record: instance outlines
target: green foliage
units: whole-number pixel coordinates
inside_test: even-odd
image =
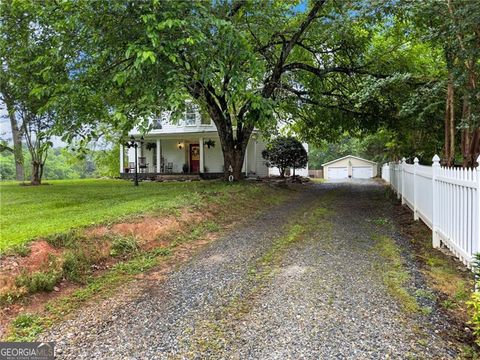
[[[14,180],[15,178],[15,164],[14,160],[13,153],[9,152],[0,152],[0,180]]]
[[[394,240],[386,236],[376,236],[372,239],[376,241],[375,250],[382,258],[382,262],[377,265],[381,271],[381,275],[386,286],[389,291],[400,303],[407,312],[415,312],[421,310],[414,296],[409,293],[406,287],[411,275],[405,267],[399,249]]]
[[[119,173],[120,162],[119,155],[120,150],[119,143],[116,143],[112,149],[104,150],[100,150],[93,152],[93,157],[96,169],[95,171],[95,175],[101,177],[117,177]]]
[[[12,334],[8,340],[13,341],[13,340],[20,341],[33,341],[39,333],[43,331],[44,327],[42,323],[42,319],[37,315],[27,313],[21,314],[16,317],[12,324]]]
[[[119,144],[117,143],[111,149],[97,150],[86,150],[80,153],[76,153],[68,148],[54,148],[49,151],[49,155],[44,167],[44,179],[53,180],[101,177],[117,177],[119,173]],[[15,164],[12,152],[0,152],[0,176],[1,180],[15,180]],[[32,161],[29,152],[24,153],[25,164],[29,164]],[[31,167],[26,166],[25,171],[25,178],[29,179],[31,175]]]
[[[439,126],[431,133],[433,127],[418,128],[415,132],[413,127],[409,127],[403,132],[381,128],[377,132],[364,134],[347,133],[343,134],[334,142],[330,142],[318,140],[309,148],[309,168],[314,169],[319,169],[323,163],[348,155],[354,155],[374,161],[380,164],[390,161],[398,160],[404,157],[411,159],[418,157],[421,164],[431,165],[431,159],[436,153],[440,153],[442,144],[442,133]]]
[[[480,346],[480,292],[476,291],[471,294],[470,299],[466,303],[468,307],[471,316],[469,324],[473,327],[473,332],[476,338],[476,343]],[[477,287],[479,286],[480,282],[479,278],[480,274],[480,253],[476,253],[475,256],[474,268],[477,282]]]
[[[127,255],[135,252],[139,250],[139,246],[135,237],[131,236],[132,237],[115,237],[112,242],[111,247],[110,255],[113,256]]]
[[[61,234],[48,239],[53,244],[75,244],[75,233],[68,233],[73,229],[92,225],[142,213],[163,211],[170,214],[185,206],[212,201],[231,201],[232,194],[246,196],[254,195],[259,188],[251,184],[243,184],[229,185],[217,182],[199,182],[165,183],[144,182],[138,187],[133,187],[131,182],[120,180],[87,179],[89,180],[53,180],[49,186],[33,187],[19,186],[15,183],[0,183],[0,190],[2,197],[0,204],[2,237],[0,239],[0,253],[15,245],[24,243],[31,239],[41,237],[49,237],[54,234]]]
[[[308,160],[308,156],[306,151],[302,144],[296,139],[292,137],[282,137],[284,136],[275,138],[267,144],[266,149],[262,153],[262,157],[267,161],[267,165],[271,167],[278,167],[280,172],[280,176],[284,177],[286,169],[291,167],[296,168],[304,168],[307,164]]]
[[[83,238],[79,231],[75,230],[71,230],[63,233],[55,233],[51,234],[45,238],[48,243],[53,246],[57,248],[76,248],[79,240]]]
[[[321,169],[322,164],[348,155],[360,156],[360,140],[347,135],[346,135],[333,144],[326,141],[317,141],[317,143],[309,147],[309,169]]]
[[[42,271],[36,272],[29,274],[22,274],[16,278],[16,285],[19,287],[25,287],[29,293],[35,293],[43,291],[52,291],[57,282],[61,279],[61,272],[54,270],[50,270],[48,271]]]
[[[26,244],[19,244],[15,246],[13,246],[10,250],[10,255],[18,255],[22,257],[24,257],[28,256],[31,252],[31,251],[30,247]]]
[[[74,251],[70,250],[64,254],[64,260],[62,268],[63,272],[63,275],[66,279],[75,283],[84,283],[86,278],[91,271],[90,266],[92,262],[86,255],[82,250],[78,250]],[[82,246],[79,243],[78,246]]]
[[[137,125],[141,132],[149,129],[148,120],[164,111],[171,111],[174,120],[182,116],[186,99],[193,100],[202,113],[207,113],[220,130],[222,149],[234,168],[235,177],[239,175],[245,148],[254,127],[275,135],[278,121],[291,119],[299,123],[297,128],[307,139],[332,138],[346,130],[372,130],[395,114],[396,104],[389,100],[391,92],[402,93],[409,76],[394,66],[384,75],[382,61],[403,39],[396,37],[394,44],[387,41],[391,34],[386,30],[392,21],[390,3],[308,1],[298,10],[298,2],[273,1],[262,7],[257,2],[201,1],[183,1],[165,0],[133,4],[116,1],[106,3],[81,1],[81,6],[73,6],[71,2],[47,3],[40,7],[13,2],[13,21],[22,14],[32,17],[43,31],[34,32],[47,44],[59,44],[39,53],[41,81],[35,78],[31,87],[32,94],[48,101],[42,108],[55,113],[55,132],[68,141],[81,135],[83,147],[90,140],[117,131],[123,134]],[[376,36],[384,30],[385,37]],[[49,64],[47,54],[53,58]],[[395,61],[400,65],[404,58]]]

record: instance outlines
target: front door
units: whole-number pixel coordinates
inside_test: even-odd
[[[199,172],[200,164],[200,149],[199,144],[190,144],[190,172],[194,173],[198,173]]]

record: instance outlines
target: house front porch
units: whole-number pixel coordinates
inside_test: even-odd
[[[136,166],[139,179],[162,180],[173,178],[179,179],[184,178],[192,179],[196,178],[209,179],[222,177],[224,172],[224,164],[220,141],[216,132],[211,133],[185,134],[172,136],[164,135],[146,135],[143,141],[136,137],[137,148],[120,145],[120,177],[126,179],[134,179]],[[248,145],[243,168],[246,176],[256,175],[258,152],[263,149],[255,138]],[[135,163],[135,149],[137,160]]]
[[[207,177],[205,174],[179,173],[173,173],[169,174],[165,173],[159,173],[153,172],[151,173],[138,173],[137,175],[139,180],[160,181],[195,181],[203,179],[208,179],[219,178],[224,174],[218,173],[209,173]],[[129,180],[133,180],[135,177],[135,173],[134,172],[130,173],[121,173],[120,176],[122,179]]]

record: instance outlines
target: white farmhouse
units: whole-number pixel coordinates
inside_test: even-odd
[[[133,137],[137,143],[137,169],[140,178],[147,178],[154,179],[160,176],[182,174],[204,178],[213,178],[222,177],[224,170],[224,161],[220,141],[216,127],[209,117],[202,116],[195,106],[188,106],[183,118],[174,123],[170,119],[168,115],[164,115],[161,119],[152,120],[152,128],[147,134],[143,135],[143,141],[141,141],[142,134],[138,130],[134,130],[128,135]],[[246,176],[261,177],[269,176],[269,170],[262,156],[262,152],[265,148],[265,142],[258,131],[254,130],[247,147],[244,163],[242,170]],[[128,148],[122,144],[120,151],[120,175],[124,178],[131,178],[135,172],[135,148]]]

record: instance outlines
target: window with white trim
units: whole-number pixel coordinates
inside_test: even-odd
[[[194,104],[192,103],[187,103],[186,107],[185,120],[185,125],[188,126],[194,126],[196,125],[197,115],[197,110]]]
[[[155,118],[157,119],[153,119],[152,125],[152,129],[159,130],[157,129],[162,129],[162,122],[161,118]]]

